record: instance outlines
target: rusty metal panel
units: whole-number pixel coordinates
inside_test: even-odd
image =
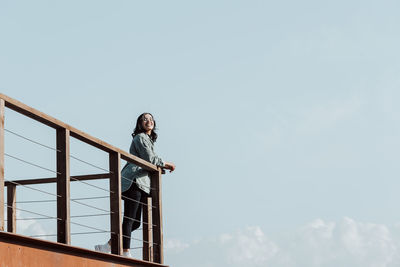
[[[47,241],[30,238],[14,234],[4,232],[0,232],[0,267],[72,267],[124,267],[128,266],[143,267],[167,267],[164,265],[118,256],[116,255],[102,253],[80,248],[70,246],[63,244]]]

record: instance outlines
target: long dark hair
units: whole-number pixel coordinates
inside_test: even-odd
[[[148,114],[149,115],[153,118],[154,126],[153,130],[151,132],[150,137],[153,142],[154,142],[157,140],[158,134],[155,132],[156,128],[156,122],[154,119],[153,115],[151,113],[145,112],[147,113],[142,113],[137,119],[136,126],[132,134],[132,138],[133,137],[138,134],[145,132],[145,131],[142,126],[142,123],[144,119],[144,116]]]

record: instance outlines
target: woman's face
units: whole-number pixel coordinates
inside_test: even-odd
[[[150,134],[151,132],[154,128],[154,121],[151,115],[146,113],[142,119],[142,128],[145,130],[147,134]]]

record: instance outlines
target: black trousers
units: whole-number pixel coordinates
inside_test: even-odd
[[[137,186],[134,182],[130,188],[126,191],[122,193],[122,198],[124,201],[124,216],[122,225],[123,239],[123,249],[129,249],[131,241],[131,234],[134,230],[138,229],[141,223],[141,216],[143,203],[147,203],[148,194],[143,191],[137,187]]]

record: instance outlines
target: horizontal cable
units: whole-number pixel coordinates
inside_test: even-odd
[[[131,247],[128,249],[143,249],[143,247]]]
[[[92,232],[83,232],[71,233],[71,235],[76,235],[91,234],[106,233],[110,233],[110,231],[94,231]]]
[[[22,209],[18,208],[8,205],[5,202],[5,205],[10,208],[11,208],[25,212],[33,214],[40,216],[46,217],[46,218],[50,219],[54,219],[61,220],[60,218],[56,217],[54,217],[38,213]]]
[[[72,202],[85,206],[98,210],[106,212],[114,213],[107,210],[103,209],[87,204],[74,200],[71,199]]]
[[[109,234],[109,231],[95,231],[91,232],[82,232],[70,233],[70,235],[78,235],[91,234],[106,233],[108,232]],[[45,234],[41,235],[32,235],[28,237],[42,237],[53,236],[57,236],[57,234]]]
[[[94,185],[91,184],[80,180],[72,177],[69,178],[76,181],[77,181],[83,184],[85,184],[92,187],[105,191],[110,193],[114,193],[114,192],[103,188],[98,186]]]
[[[3,129],[7,132],[17,136],[21,138],[31,142],[39,145],[54,151],[60,152],[62,151],[58,150],[57,149],[43,144],[28,138],[12,131],[7,129]]]
[[[110,213],[101,213],[103,214],[98,214],[82,215],[73,215],[69,217],[71,218],[76,218],[89,217],[104,216],[110,215]]]
[[[17,204],[22,203],[42,203],[51,202],[55,202],[58,200],[28,200],[26,201],[18,201],[16,202]],[[97,199],[110,198],[107,196],[101,196],[97,197],[93,197],[79,198],[75,198],[69,200],[84,200]]]
[[[30,162],[19,158],[6,153],[3,154],[5,155],[12,158],[25,163],[30,165],[33,166],[37,167],[41,169],[46,170],[53,173],[58,174],[62,174],[60,173],[52,170]]]
[[[53,218],[49,218],[35,217],[37,218],[33,217],[31,218],[16,218],[17,222],[19,220],[42,220],[47,219],[51,219]]]
[[[40,235],[31,235],[27,237],[35,238],[40,237],[44,237],[57,236],[57,234],[44,234]]]
[[[97,228],[83,224],[78,223],[70,221],[70,223],[76,225],[84,227],[95,230],[105,232],[111,232],[109,231]]]
[[[121,198],[125,200],[125,199],[141,204],[145,206],[148,206],[148,204],[134,199],[121,195]],[[156,208],[156,206],[151,206],[152,208]]]
[[[124,216],[122,217],[132,221],[140,222],[144,224],[149,225],[149,223],[143,221],[143,222],[140,220],[135,219],[127,216]],[[150,225],[154,226],[156,226],[158,225],[152,224]]]
[[[121,236],[124,237],[130,238],[130,239],[138,241],[145,243],[151,244],[149,243],[151,242],[145,241],[142,239],[135,238],[130,236],[127,236],[122,234]],[[152,242],[153,245],[157,245],[157,243]]]
[[[111,214],[109,213],[101,213],[103,214],[98,214],[82,215],[71,215],[70,218],[77,218],[88,217],[105,216]],[[37,217],[33,217],[31,218],[18,218],[15,220],[36,220],[51,219],[49,218]]]
[[[96,199],[100,199],[109,198],[109,196],[99,196],[97,197],[91,197],[79,198],[75,198],[71,200],[85,200]]]
[[[44,203],[51,202],[55,202],[58,200],[31,200],[29,201],[19,201],[15,202],[18,204],[33,203]],[[78,198],[70,199],[70,201],[75,202],[78,200],[88,200],[97,199],[110,198],[108,197],[90,197],[86,198]],[[143,205],[148,206],[148,204],[138,201],[137,200],[126,197],[123,196],[122,198],[128,199],[135,202],[139,203]],[[154,206],[152,206],[152,208],[157,208]]]
[[[79,158],[72,155],[70,155],[71,158],[86,164],[88,165],[107,172],[114,173],[110,171],[107,169],[103,169],[105,168],[100,167],[89,162],[83,160]]]
[[[49,192],[38,189],[25,185],[23,185],[19,183],[14,181],[4,179],[6,180],[3,181],[8,182],[9,182],[16,185],[20,186],[36,191],[44,193],[50,195],[58,197],[62,197],[61,196],[56,194],[50,193]]]
[[[58,200],[31,200],[29,201],[18,201],[14,202],[17,204],[28,203],[44,203],[51,202],[55,202]]]
[[[58,200],[31,200],[27,201],[18,201],[15,203],[19,204],[34,203],[46,203],[55,202]],[[99,197],[94,197],[78,198],[70,199],[70,201],[75,202],[78,200],[86,200],[99,199],[110,198],[107,196],[101,196]],[[148,204],[132,199],[131,199],[127,197],[122,197],[130,200],[147,206]],[[152,208],[157,208],[154,206],[152,206]],[[79,202],[78,202],[80,204],[84,204]]]

